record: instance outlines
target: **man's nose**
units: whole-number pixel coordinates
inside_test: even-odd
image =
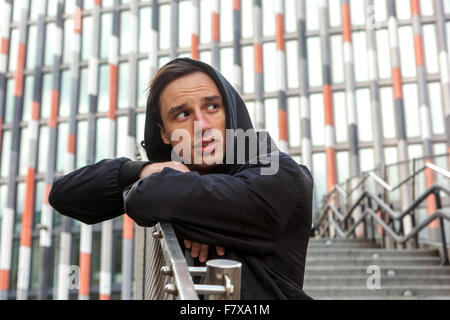
[[[196,121],[201,125],[202,131],[203,132],[206,130],[211,128],[211,125],[209,119],[200,111],[202,110],[197,110],[195,113],[195,121]]]

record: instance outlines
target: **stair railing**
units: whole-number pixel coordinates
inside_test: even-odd
[[[392,192],[414,178],[428,167],[429,168],[447,177],[450,173],[447,171],[435,165],[429,166],[426,164],[420,168],[416,170],[415,167],[415,163],[420,160],[425,160],[431,157],[418,157],[411,160],[407,160],[387,165],[383,165],[362,173],[361,176],[356,176],[350,177],[341,185],[348,185],[354,179],[360,179],[358,183],[346,192],[338,183],[333,188],[325,194],[322,198],[320,202],[319,208],[327,204],[330,198],[338,193],[345,199],[347,199],[356,191],[362,188],[365,182],[373,175],[371,173],[378,171],[384,171],[388,168],[402,165],[406,164],[413,163],[413,173],[403,180],[398,183],[397,185],[392,187]],[[432,156],[434,159],[445,156],[449,157],[450,153],[445,153]]]
[[[144,229],[143,238],[136,238],[140,245],[141,251],[136,261],[143,266],[135,270],[135,300],[200,300],[199,295],[204,295],[207,300],[240,300],[241,263],[233,260],[221,259],[208,260],[205,267],[188,266],[171,223],[167,222],[159,222],[156,226]],[[195,284],[192,276],[199,276],[205,280],[203,284]]]
[[[422,230],[430,225],[434,220],[439,219],[439,227],[441,232],[443,260],[443,265],[449,265],[449,261],[446,242],[446,238],[444,224],[444,219],[450,221],[450,209],[443,209],[441,205],[440,196],[440,191],[450,195],[450,190],[440,184],[436,184],[431,187],[417,199],[404,211],[398,211],[393,209],[381,199],[369,191],[365,191],[358,200],[346,214],[342,214],[335,206],[331,205],[327,206],[326,210],[331,210],[333,214],[318,225],[317,229],[319,237],[324,237],[332,226],[338,235],[343,238],[349,238],[354,235],[354,231],[358,225],[363,224],[366,231],[367,226],[367,218],[370,217],[370,224],[372,237],[372,241],[375,241],[375,223],[383,229],[396,243],[403,244],[415,236]],[[413,227],[413,229],[405,235],[402,230],[396,231],[391,222],[391,226],[376,213],[380,211],[388,215],[391,221],[402,221],[403,218],[408,215],[422,203],[432,193],[436,198],[437,209],[434,213],[430,215],[419,224]],[[342,226],[350,219],[353,212],[359,206],[363,208],[361,216],[353,223],[346,228]]]
[[[386,247],[386,233],[393,240],[396,247],[399,243],[405,248],[407,241],[413,237],[418,248],[418,233],[431,224],[434,220],[438,219],[441,236],[443,259],[443,264],[449,264],[444,224],[444,220],[450,220],[450,210],[442,208],[442,204],[440,192],[450,195],[450,190],[440,184],[434,184],[408,207],[402,211],[394,210],[392,205],[383,200],[381,195],[376,195],[364,188],[361,194],[353,204],[349,205],[351,194],[358,188],[364,185],[365,181],[370,178],[387,191],[392,192],[412,179],[425,169],[430,169],[450,179],[450,172],[437,166],[430,161],[395,186],[392,186],[373,172],[366,172],[358,185],[346,193],[338,184],[324,196],[324,201],[315,218],[314,226],[316,234],[320,237],[337,233],[338,236],[343,238],[356,237],[355,230],[359,225],[363,224],[364,237],[368,238],[368,225],[367,218],[370,219],[370,227],[372,239],[375,243],[375,225],[382,229],[382,246]],[[414,217],[414,210],[420,206],[432,193],[435,198],[437,210],[418,225],[416,225]],[[340,207],[329,200],[332,195],[338,193],[346,200],[346,214],[341,213]],[[405,235],[402,220],[406,216],[411,217],[412,229]],[[360,207],[362,213],[356,221],[353,217],[353,212]],[[398,229],[394,226],[398,224]]]
[[[428,168],[448,178],[450,177],[450,172],[435,165],[429,162],[428,162],[423,166],[416,170],[410,175],[395,186],[391,186],[385,181],[373,172],[376,169],[362,173],[362,177],[358,183],[351,189],[347,192],[340,186],[337,184],[326,194],[323,196],[318,212],[315,217],[315,226],[321,223],[327,213],[326,207],[330,205],[329,200],[333,195],[340,195],[344,198],[345,202],[348,202],[352,194],[357,190],[364,186],[365,181],[370,178],[376,182],[388,191],[393,192],[405,184],[409,181],[413,179],[427,168]],[[346,184],[352,179],[357,177],[354,177],[347,179]],[[405,163],[405,161],[394,164],[397,165]],[[415,158],[414,160],[427,159],[425,158]],[[444,156],[450,155],[450,153],[443,155]],[[437,157],[442,156],[442,155],[438,155]]]

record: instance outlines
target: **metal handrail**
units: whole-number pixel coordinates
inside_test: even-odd
[[[346,195],[347,198],[356,190],[360,187],[370,175],[374,171],[384,168],[388,168],[399,165],[408,163],[412,161],[429,159],[429,157],[417,157],[419,158],[414,158],[410,160],[406,160],[387,165],[379,166],[370,170],[366,171],[362,173],[362,178],[357,185],[352,188]],[[413,173],[394,187],[393,187],[392,191],[393,191],[408,181],[421,172],[426,169],[427,165],[425,164],[424,166]],[[322,197],[322,205],[327,202],[331,195],[336,192],[338,188],[337,189],[338,183],[333,188]],[[357,178],[361,178],[361,176],[353,176],[345,180],[342,184],[348,183],[350,181]],[[432,157],[435,158],[446,156],[450,156],[450,153],[446,153],[444,154],[439,154]],[[450,178],[450,176],[441,172],[434,170]],[[428,168],[433,169],[432,166]],[[437,167],[442,170],[444,169]]]
[[[327,208],[323,209],[323,207],[327,205],[327,202],[332,193],[339,191],[344,198],[348,199],[355,190],[370,177],[376,182],[391,193],[423,171],[428,168],[446,177],[450,178],[450,172],[428,161],[424,166],[417,170],[405,179],[394,186],[391,186],[379,176],[372,172],[364,175],[363,179],[352,189],[347,194],[337,183],[324,198],[321,206],[322,211],[322,215],[319,219],[320,222],[326,213]]]
[[[174,230],[170,222],[161,221],[153,227],[144,229],[144,236],[148,231],[151,235],[140,240],[137,236],[135,241],[143,241],[143,255],[141,259],[143,269],[135,272],[135,281],[139,283],[143,290],[135,295],[135,299],[154,300],[168,299],[189,300],[199,300],[199,295],[205,295],[205,299],[219,299],[236,300],[240,299],[241,263],[233,260],[220,259],[208,260],[205,267],[188,266]],[[199,284],[194,283],[192,276],[206,276],[205,283]]]
[[[362,223],[366,224],[366,219],[368,216],[374,221],[398,243],[403,244],[410,239],[417,236],[420,231],[426,227],[436,219],[440,219],[440,225],[442,241],[442,248],[444,257],[443,264],[449,264],[443,219],[450,220],[450,210],[441,208],[441,201],[439,192],[443,192],[450,196],[450,190],[441,184],[437,183],[432,186],[428,189],[408,207],[402,211],[398,211],[393,209],[381,199],[369,191],[364,191],[355,203],[351,207],[346,214],[342,214],[334,205],[330,204],[327,205],[316,226],[320,237],[324,236],[331,226],[341,237],[346,238],[350,235],[353,235],[356,227]],[[381,211],[388,214],[392,221],[401,221],[404,217],[412,212],[433,193],[436,198],[437,210],[418,225],[413,228],[408,234],[402,236],[398,234],[385,223],[372,208],[372,200],[377,206],[377,211]],[[368,205],[364,207],[363,212],[357,221],[356,221],[344,231],[339,225],[337,221],[331,216],[324,214],[330,210],[336,216],[338,221],[343,223],[347,228],[347,221],[351,216],[354,210],[358,207],[363,205],[367,199]],[[328,216],[328,221],[321,227],[323,219]]]
[[[385,231],[398,243],[403,244],[407,242],[430,224],[437,219],[445,219],[450,221],[450,209],[438,209],[431,215],[430,215],[419,224],[413,228],[410,232],[403,236],[396,233],[386,222],[381,219],[373,209],[367,208],[359,219],[345,232],[334,219],[331,217],[318,236],[322,237],[327,232],[331,225],[343,239],[347,238],[354,233],[355,229],[369,216]],[[448,253],[447,253],[445,244],[443,247],[443,253],[444,257],[442,263],[444,265],[449,265]]]
[[[172,293],[176,293],[172,290],[175,289],[177,293],[176,298],[182,300],[198,300],[199,298],[194,286],[194,283],[184,256],[179,245],[178,240],[171,224],[167,222],[160,222],[157,226],[157,230],[154,236],[160,239],[162,249],[165,259],[167,265],[168,263],[168,267],[164,272],[168,275],[172,275],[175,288],[170,287]]]
[[[450,195],[450,190],[444,186],[438,183],[436,183],[429,188],[406,209],[403,211],[399,211],[392,209],[389,205],[369,191],[364,191],[359,197],[346,214],[341,214],[334,205],[328,203],[324,210],[325,214],[329,209],[340,217],[340,222],[345,222],[351,215],[356,208],[367,198],[369,198],[374,201],[384,210],[388,213],[390,217],[397,220],[402,218],[418,207],[429,195],[434,193],[437,191],[442,191],[449,195]],[[318,221],[317,226],[321,223],[323,219],[326,215],[322,214]]]
[[[403,243],[407,241],[419,233],[423,229],[427,227],[430,223],[437,219],[442,218],[450,221],[450,209],[439,209],[435,211],[432,215],[430,215],[414,228],[407,234],[403,236],[398,235],[386,222],[381,219],[373,209],[367,208],[363,213],[363,215],[345,232],[334,219],[330,217],[330,223],[327,224],[327,228],[319,234],[323,236],[331,224],[336,230],[342,238],[347,238],[352,235],[357,226],[362,223],[367,216],[374,218],[377,223],[386,231],[388,232],[395,241],[399,243]]]

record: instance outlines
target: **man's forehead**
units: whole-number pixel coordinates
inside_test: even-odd
[[[214,83],[208,84],[206,83],[198,84],[191,84],[187,86],[174,86],[166,88],[165,92],[162,93],[161,98],[162,98],[171,104],[177,104],[186,103],[190,100],[199,100],[207,102],[213,100],[222,100],[221,94]]]

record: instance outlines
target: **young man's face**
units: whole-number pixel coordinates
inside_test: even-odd
[[[223,159],[225,140],[226,118],[225,108],[222,99],[221,95],[215,83],[209,76],[202,72],[196,72],[177,79],[168,84],[161,94],[160,99],[162,126],[158,124],[163,142],[174,147],[185,138],[171,140],[172,134],[186,133],[190,140],[189,144],[184,143],[183,146],[190,146],[191,162],[188,166],[191,170],[200,171],[206,171],[210,168],[215,166],[215,159]],[[197,132],[194,135],[194,125],[195,123]],[[183,157],[183,151],[179,154]]]

